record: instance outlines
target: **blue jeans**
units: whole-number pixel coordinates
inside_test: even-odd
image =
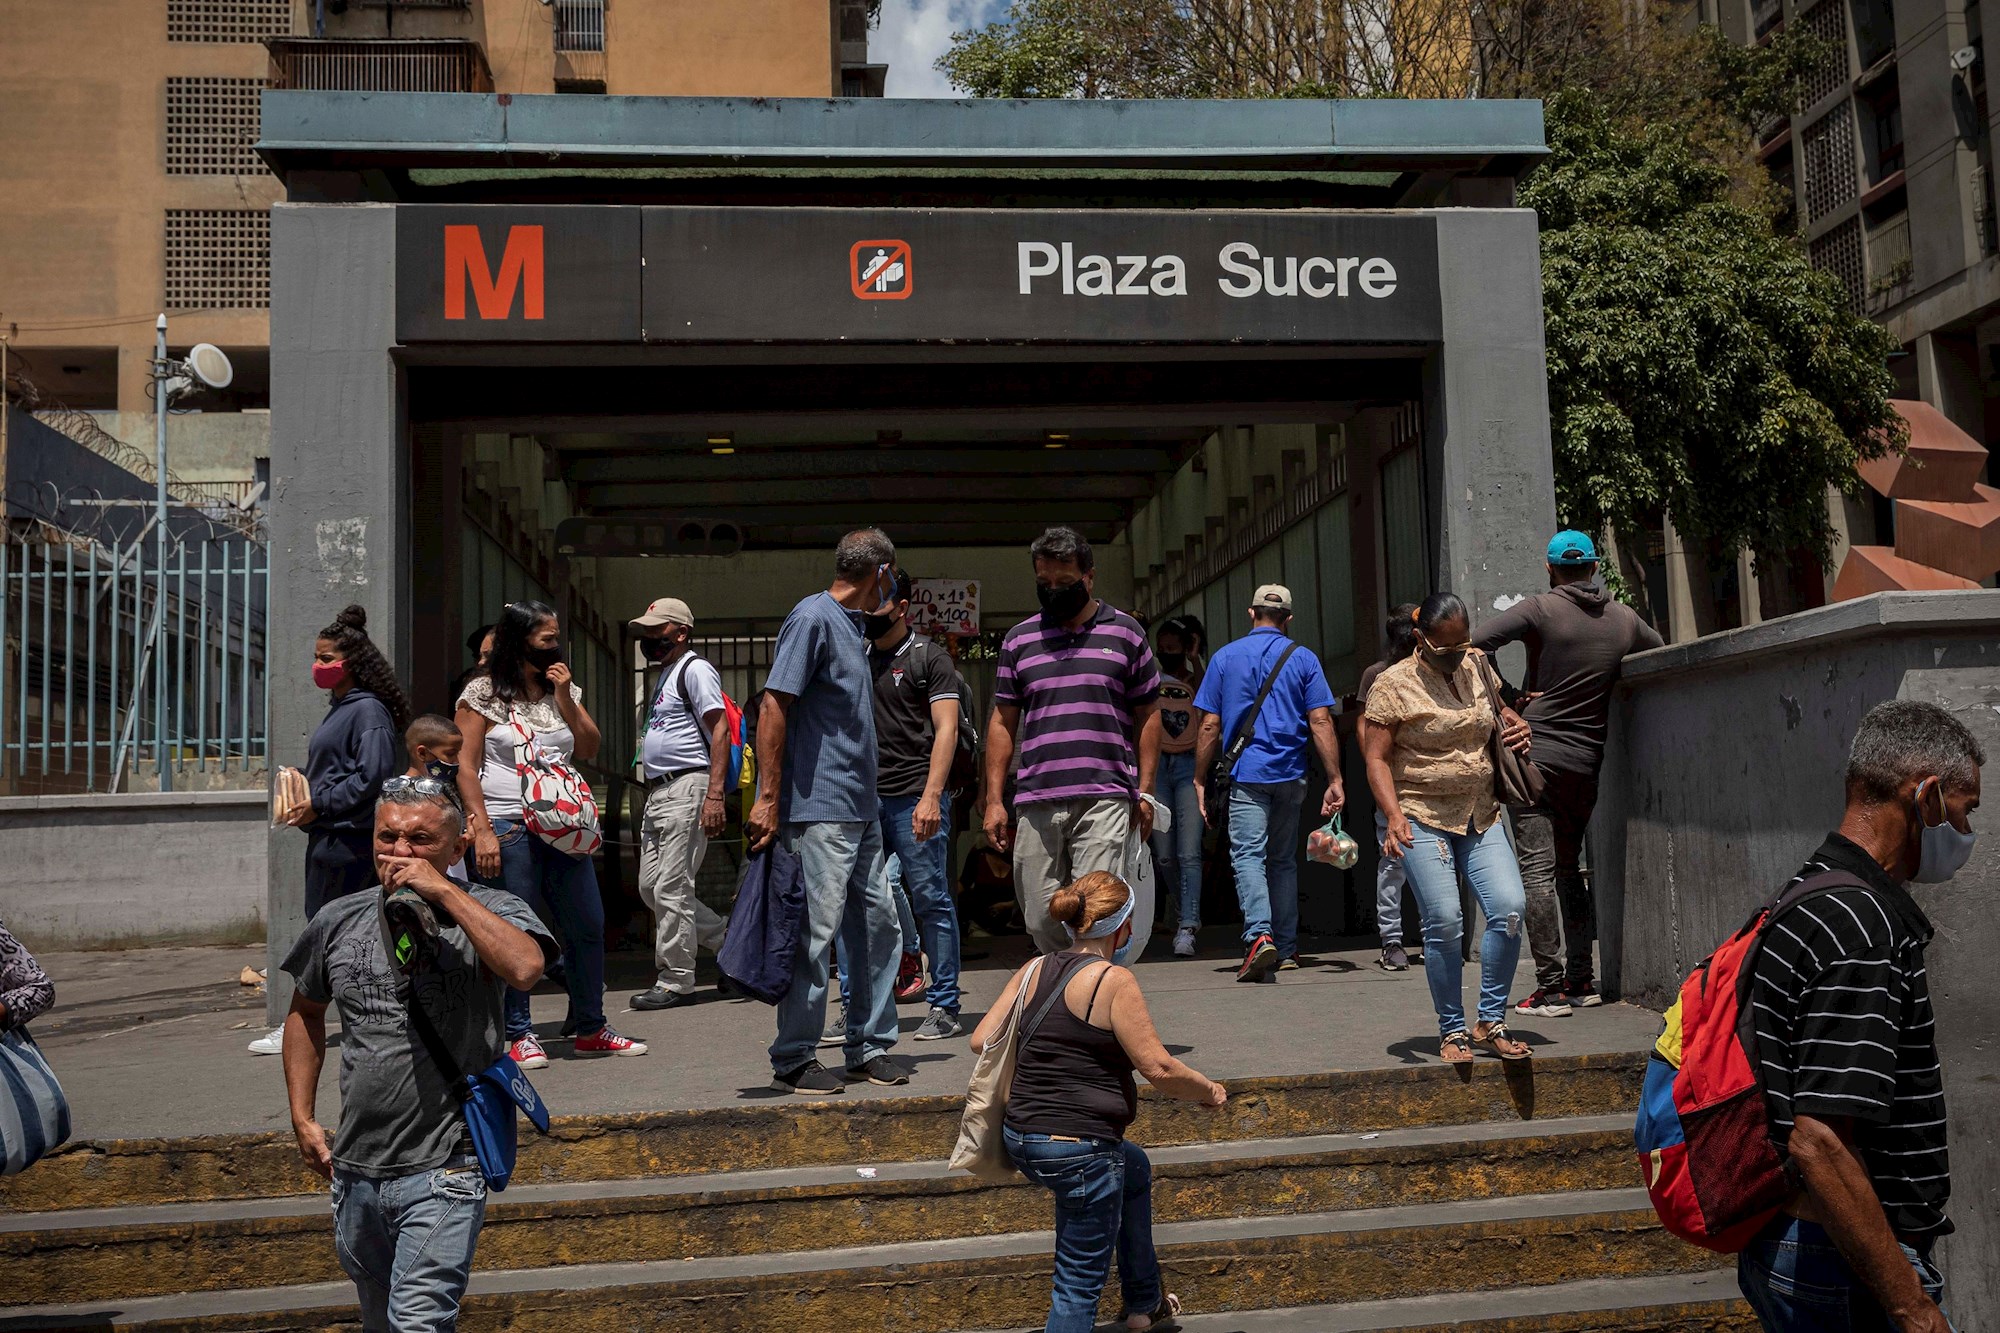
[[[553,927],[563,943],[562,958],[570,1003],[563,1031],[565,1035],[592,1035],[606,1025],[603,1000],[605,970],[604,911],[591,858],[573,858],[553,848],[517,821],[494,819],[493,828],[500,845],[502,867],[498,879],[480,881],[516,895]],[[505,1001],[506,1038],[510,1042],[532,1033],[529,994],[509,987]]]
[[[905,889],[900,863],[896,857],[885,853],[884,860],[885,876],[897,915],[901,954],[918,953],[923,947],[918,925]],[[831,965],[836,981],[841,1005],[845,1008],[851,1001],[851,992],[845,962],[837,942],[832,955]]]
[[[1115,1256],[1126,1312],[1152,1312],[1162,1301],[1161,1275],[1153,1241],[1149,1161],[1141,1148],[1123,1140],[1055,1140],[1044,1134],[1023,1134],[1007,1126],[1002,1132],[1009,1155],[1025,1177],[1051,1190],[1055,1200],[1055,1257],[1052,1306],[1044,1333],[1090,1333],[1096,1324],[1096,1311]]]
[[[1247,946],[1261,935],[1271,935],[1281,959],[1297,953],[1298,901],[1298,828],[1305,781],[1272,784],[1234,783],[1229,794],[1228,821],[1231,862],[1235,872],[1237,893],[1244,920],[1242,940]]]
[[[1402,942],[1402,922],[1401,899],[1406,877],[1401,858],[1383,856],[1378,860],[1376,912],[1379,934],[1384,947]],[[1387,819],[1379,809],[1375,813],[1376,840],[1378,847],[1386,841]]]
[[[800,858],[806,898],[801,945],[793,962],[792,985],[777,1006],[777,1037],[768,1052],[775,1074],[792,1074],[812,1060],[825,1022],[830,956],[837,936],[853,990],[844,1052],[848,1066],[857,1067],[893,1048],[899,1033],[893,990],[903,942],[884,869],[881,828],[878,820],[783,824],[779,835],[786,850]]]
[[[916,842],[911,821],[920,796],[883,796],[880,801],[882,838],[890,860],[900,865],[902,887],[914,916],[923,953],[929,962],[931,981],[927,994],[928,1005],[956,1014],[960,1009],[960,939],[947,865],[951,838],[951,796],[942,796],[940,831],[925,843]],[[917,941],[904,939],[904,951],[909,951]]]
[[[1154,793],[1173,813],[1172,831],[1154,831],[1150,847],[1160,873],[1160,892],[1177,900],[1177,926],[1196,929],[1201,923],[1200,902],[1203,869],[1202,850],[1204,827],[1194,780],[1194,753],[1160,755]]]
[[[1821,1225],[1782,1214],[1739,1255],[1739,1287],[1770,1333],[1895,1333],[1896,1326],[1846,1263]],[[1943,1276],[1934,1263],[1906,1243],[1900,1247],[1917,1272],[1927,1295],[1942,1306]]]
[[[336,1169],[332,1184],[337,1259],[356,1285],[365,1333],[447,1333],[455,1329],[484,1215],[487,1189],[475,1163],[467,1159],[438,1168],[396,1178],[375,1179]]]
[[[1518,864],[1501,820],[1497,820],[1483,833],[1446,833],[1416,820],[1410,820],[1415,842],[1401,860],[1422,917],[1425,970],[1443,1036],[1467,1030],[1463,1004],[1463,914],[1458,879],[1461,865],[1487,920],[1481,942],[1481,979],[1477,1019],[1487,1023],[1504,1022],[1509,988],[1518,962],[1525,897]]]

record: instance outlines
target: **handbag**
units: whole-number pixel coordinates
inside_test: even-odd
[[[549,755],[534,741],[534,733],[521,721],[516,711],[510,707],[508,719],[522,738],[515,746],[515,766],[522,788],[523,822],[529,830],[555,849],[576,858],[591,856],[603,843],[597,804],[588,783],[567,760]]]
[[[67,1141],[71,1133],[70,1108],[54,1073],[26,1028],[0,1032],[0,1176],[17,1174]]]
[[[1535,805],[1541,798],[1545,785],[1543,774],[1528,758],[1508,748],[1502,740],[1502,724],[1500,680],[1489,659],[1482,654],[1480,662],[1485,684],[1492,701],[1494,716],[1494,727],[1488,742],[1489,756],[1494,773],[1495,795],[1506,806],[1517,808]]]
[[[1003,1129],[1007,1100],[1016,1069],[1020,1045],[1025,1041],[1022,1016],[1027,1000],[1037,982],[1044,957],[1037,956],[1024,973],[1012,1012],[994,1038],[979,1052],[969,1083],[957,1141],[947,1165],[986,1180],[1003,1181],[1010,1179],[1017,1172],[1004,1144]],[[1038,1011],[1028,1031],[1035,1029],[1065,988],[1059,984]]]
[[[1254,737],[1255,726],[1267,699],[1289,658],[1299,647],[1298,642],[1289,642],[1238,725],[1229,745],[1214,762],[1208,775],[1206,805],[1210,822],[1218,823],[1226,817],[1234,769]]]
[[[453,1059],[411,986],[408,1005],[414,1025],[433,1062],[451,1078],[482,1178],[492,1191],[505,1191],[515,1167],[517,1150],[517,1109],[528,1116],[539,1132],[548,1133],[551,1116],[535,1089],[511,1056],[504,1054],[476,1074],[466,1075]]]

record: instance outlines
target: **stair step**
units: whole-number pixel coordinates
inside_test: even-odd
[[[1167,1223],[1156,1227],[1156,1240],[1172,1286],[1192,1308],[1207,1311],[1395,1299],[1405,1292],[1468,1291],[1711,1269],[1714,1257],[1684,1245],[1659,1227],[1641,1190],[1604,1190],[1341,1211]],[[631,1327],[698,1327],[709,1333],[851,1323],[859,1309],[878,1333],[937,1333],[942,1330],[1031,1324],[1046,1314],[1052,1232],[1035,1231],[861,1247],[509,1270],[476,1274],[460,1325],[468,1333]],[[12,1330],[64,1328],[83,1323],[178,1333],[275,1328],[324,1328],[352,1318],[352,1287],[332,1282],[0,1310],[0,1324]]]
[[[1152,1145],[1261,1140],[1313,1134],[1385,1131],[1416,1126],[1475,1124],[1626,1113],[1636,1104],[1644,1070],[1644,1052],[1555,1057],[1517,1065],[1490,1060],[1467,1068],[1425,1065],[1231,1081],[1231,1103],[1219,1112],[1142,1093],[1134,1140]],[[558,1118],[550,1136],[525,1135],[516,1179],[523,1185],[700,1175],[722,1161],[746,1170],[921,1161],[934,1157],[954,1140],[963,1098],[956,1096],[794,1100],[720,1109]],[[0,1211],[32,1212],[323,1194],[325,1184],[303,1166],[290,1134],[77,1142],[49,1156],[32,1171],[0,1180]]]
[[[1184,1315],[1180,1322],[1186,1333],[1458,1333],[1515,1333],[1528,1328],[1545,1333],[1754,1333],[1760,1325],[1738,1293],[1734,1269],[1611,1279],[1600,1279],[1469,1293],[1409,1294],[1388,1300],[1279,1309]]]

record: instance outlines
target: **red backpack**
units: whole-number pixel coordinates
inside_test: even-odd
[[[1779,915],[1805,898],[1840,889],[1868,887],[1845,872],[1826,872],[1799,879],[1703,961],[1683,984],[1649,1060],[1635,1128],[1637,1154],[1653,1206],[1666,1229],[1690,1243],[1725,1254],[1743,1251],[1797,1191],[1787,1159],[1773,1141],[1750,1017],[1752,972],[1765,935]]]

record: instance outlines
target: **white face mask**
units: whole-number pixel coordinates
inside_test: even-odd
[[[1939,782],[1933,778],[1919,784],[1914,801],[1920,832],[1920,860],[1911,882],[1932,884],[1949,881],[1968,861],[1976,841],[1976,834],[1959,830],[1951,823],[1948,811],[1937,825],[1926,824],[1923,807],[1925,788]],[[1941,811],[1943,807],[1941,784],[1938,784]]]

